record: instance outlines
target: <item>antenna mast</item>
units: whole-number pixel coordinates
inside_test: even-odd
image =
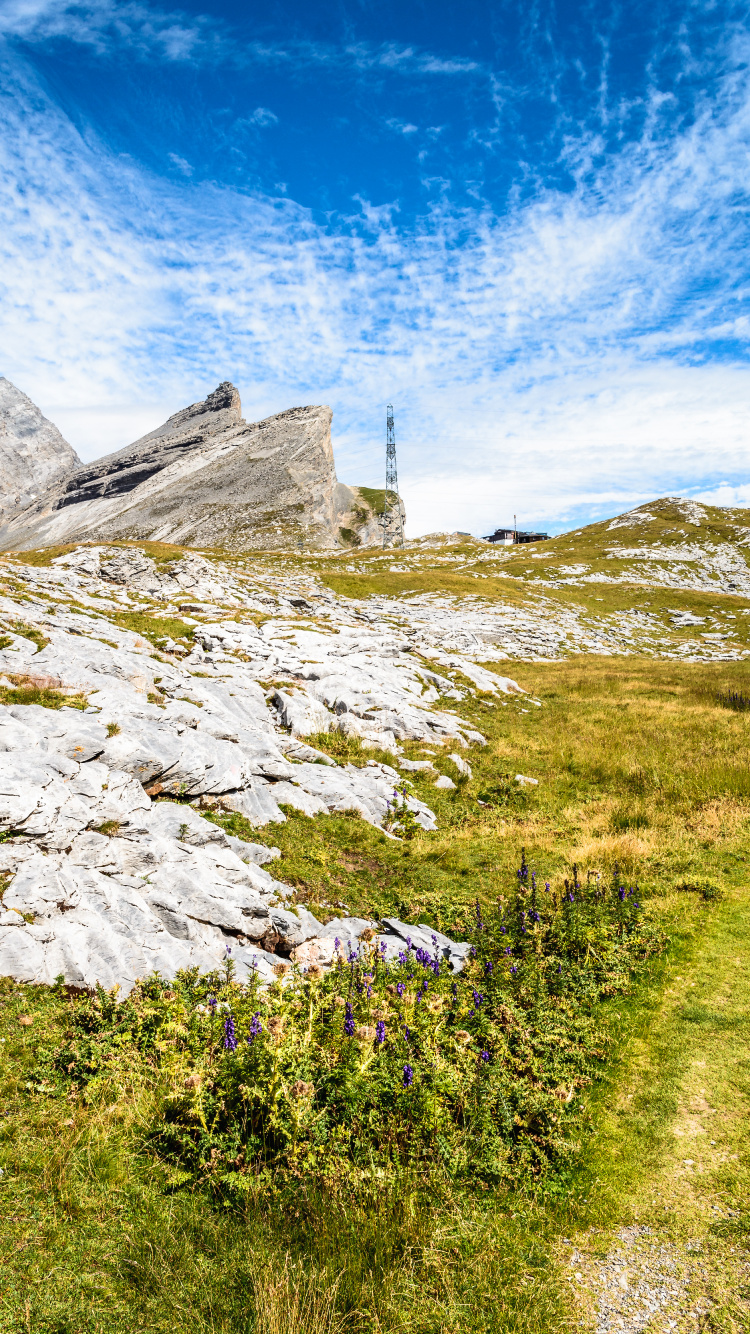
[[[393,407],[390,403],[387,407],[386,483],[383,514],[381,519],[383,530],[383,549],[393,546],[404,547],[403,523],[400,501],[398,495],[398,485]]]

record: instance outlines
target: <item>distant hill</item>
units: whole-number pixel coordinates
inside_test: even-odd
[[[529,546],[505,548],[503,568],[540,584],[555,588],[599,584],[635,584],[710,592],[750,595],[750,509],[717,507],[678,497],[666,497],[641,505],[626,513]]]

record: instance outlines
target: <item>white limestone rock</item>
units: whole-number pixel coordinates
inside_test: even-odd
[[[472,769],[469,763],[461,756],[455,753],[451,753],[448,757],[455,766],[460,774],[470,779],[472,778]]]
[[[249,575],[194,554],[159,566],[139,549],[99,545],[71,551],[48,566],[14,566],[30,602],[0,595],[0,628],[11,640],[0,653],[0,669],[88,695],[89,709],[0,706],[0,825],[12,838],[0,846],[0,871],[10,878],[0,916],[0,973],[51,981],[60,973],[77,986],[119,985],[124,995],[136,979],[157,967],[168,977],[183,967],[216,968],[231,949],[241,979],[253,969],[270,981],[279,955],[329,966],[336,934],[342,950],[356,949],[363,933],[379,924],[345,918],[324,927],[302,908],[292,911],[293,891],[266,869],[280,852],[231,836],[199,813],[209,806],[239,812],[254,826],[283,821],[290,806],[315,819],[352,810],[393,838],[404,805],[427,831],[437,826],[433,812],[413,795],[396,767],[379,763],[339,763],[292,732],[343,732],[395,753],[405,740],[464,749],[485,739],[440,705],[465,659],[434,648],[429,665],[405,636],[371,614],[361,616],[310,577],[275,581],[272,590],[247,583]],[[111,618],[124,599],[175,616],[188,586],[196,600],[215,600],[209,618],[195,624],[198,643],[191,651],[155,652],[154,643]],[[12,629],[22,619],[49,640],[44,648]],[[272,619],[259,626],[243,616],[242,607],[272,608]],[[388,956],[403,947],[388,926],[379,936]],[[404,762],[403,771],[435,772],[431,760]],[[319,615],[316,626],[303,619],[313,607]]]
[[[31,504],[51,486],[58,483],[81,465],[78,456],[53,423],[46,419],[34,403],[5,377],[0,377],[0,514],[11,515]]]

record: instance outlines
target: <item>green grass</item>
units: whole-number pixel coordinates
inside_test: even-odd
[[[36,645],[38,651],[41,651],[50,641],[41,631],[20,620],[18,620],[8,627],[11,633],[28,639]]]
[[[377,489],[365,487],[357,487],[359,494],[365,501],[373,512],[378,515],[384,514],[386,493],[385,489]],[[394,493],[389,492],[389,499],[394,500]]]
[[[141,636],[153,643],[160,639],[167,638],[178,640],[182,638],[192,642],[194,637],[194,627],[175,617],[155,616],[139,612],[116,612],[109,615],[112,623]]]
[[[38,1049],[65,1041],[73,1002],[47,989],[6,985],[0,1012],[0,1160],[0,1241],[4,1262],[0,1330],[48,1332],[102,1330],[295,1331],[343,1329],[363,1334],[563,1331],[582,1318],[560,1261],[563,1236],[589,1251],[606,1250],[615,1229],[636,1218],[671,1243],[692,1235],[702,1239],[707,1288],[716,1303],[707,1329],[737,1334],[745,1321],[743,1221],[750,1210],[745,1126],[750,1108],[750,894],[749,716],[720,707],[717,690],[748,690],[748,664],[694,665],[597,658],[517,665],[516,676],[544,705],[523,714],[524,701],[478,698],[460,710],[489,740],[465,753],[475,772],[455,794],[441,794],[421,775],[414,787],[439,813],[440,831],[397,844],[358,818],[290,816],[285,825],[253,829],[235,816],[215,817],[238,834],[282,849],[272,869],[324,918],[343,911],[395,914],[450,929],[463,923],[476,896],[487,906],[511,887],[520,846],[542,875],[620,871],[647,891],[650,914],[672,943],[625,995],[606,998],[599,1012],[609,1055],[599,1079],[580,1091],[583,1153],[534,1191],[439,1180],[432,1170],[404,1175],[386,1189],[361,1170],[318,1192],[311,1174],[270,1191],[260,1181],[241,1206],[176,1174],[150,1140],[160,1096],[159,1072],[128,1082],[120,1062],[95,1098],[44,1090],[38,1077]],[[515,772],[539,778],[539,788],[515,791]],[[447,756],[434,746],[437,769],[456,776]],[[684,1158],[701,1160],[701,1177],[686,1173]],[[704,899],[699,886],[711,883],[723,897]],[[479,806],[479,794],[496,791],[497,805]],[[17,1026],[21,1011],[35,1015],[31,1029]]]
[[[45,708],[56,709],[71,707],[83,710],[88,706],[88,698],[80,693],[71,694],[51,688],[42,687],[27,683],[22,675],[13,674],[7,678],[15,684],[11,686],[0,685],[0,705],[38,705]]]
[[[19,551],[6,558],[4,563],[8,571],[12,572],[13,567],[12,562],[17,561],[25,565],[40,567],[49,567],[55,558],[77,549],[79,544],[64,544],[33,550]]]

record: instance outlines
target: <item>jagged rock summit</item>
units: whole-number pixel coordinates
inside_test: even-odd
[[[80,459],[59,431],[30,399],[5,377],[0,377],[0,514],[4,515],[23,508],[34,502],[38,496],[82,465]]]
[[[123,449],[77,469],[6,519],[0,531],[0,547],[18,550],[83,540],[144,539],[235,550],[303,545],[321,548],[373,540],[378,532],[376,513],[360,491],[337,482],[331,439],[331,408],[324,406],[296,407],[251,425],[242,418],[239,390],[225,381],[205,399],[175,413],[166,423]]]

